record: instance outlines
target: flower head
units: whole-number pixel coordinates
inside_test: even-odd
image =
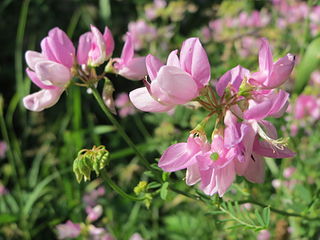
[[[34,83],[43,90],[24,97],[23,103],[26,108],[32,111],[41,111],[54,105],[59,99],[64,90],[68,85],[72,77],[71,69],[74,63],[75,53],[75,49],[71,41],[63,31],[59,28],[50,29],[48,36],[42,40],[41,45],[42,52],[28,51],[26,52],[25,56],[28,67],[26,70],[27,74],[32,81]]]

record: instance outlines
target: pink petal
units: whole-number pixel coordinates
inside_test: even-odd
[[[95,26],[91,25],[90,24],[92,35],[92,37],[91,48],[88,55],[89,59],[89,65],[94,66],[98,66],[102,64],[106,59],[106,48],[105,41],[102,34]]]
[[[206,194],[211,196],[212,195],[216,193],[217,193],[218,190],[216,180],[216,170],[215,170],[212,168],[209,169],[205,171],[201,171],[200,173],[201,177],[201,182],[200,189]]]
[[[289,94],[286,92],[282,90],[280,90],[278,94],[277,93],[273,101],[273,105],[271,109],[270,110],[268,115],[274,117],[281,117],[286,110],[288,106],[288,102]]]
[[[252,119],[259,120],[264,118],[269,115],[268,114],[273,105],[273,102],[268,99],[266,99],[261,102],[257,102],[253,100],[249,100],[249,108],[244,113],[244,118],[247,119]]]
[[[239,65],[234,68],[226,72],[219,80],[216,84],[216,89],[219,96],[222,96],[225,90],[229,83],[231,84],[236,92],[238,92],[240,86],[245,76],[249,76],[250,73],[248,69],[244,68]]]
[[[27,96],[23,98],[23,103],[25,107],[29,110],[38,112],[50,107],[54,105],[59,99],[64,89],[62,88],[57,88],[53,89],[44,89],[40,91]]]
[[[189,137],[187,143],[178,143],[171,146],[164,152],[159,161],[158,166],[163,169],[163,170],[168,172],[172,172],[187,168],[188,167],[196,163],[196,154],[201,150],[200,146],[196,143],[194,138],[193,137]]]
[[[266,83],[263,84],[270,88],[274,88],[278,87],[284,83],[289,77],[292,71],[295,64],[295,56],[291,55],[292,54],[287,54],[285,57],[281,58],[275,63],[273,65],[272,71]]]
[[[27,74],[33,83],[36,84],[39,88],[46,89],[52,89],[56,88],[56,87],[52,85],[48,85],[44,84],[37,76],[36,73],[32,71],[28,68],[27,67],[26,72]]]
[[[194,45],[195,45],[197,38],[189,38],[183,42],[180,52],[180,60],[181,68],[190,74],[191,74],[192,70],[192,61]]]
[[[172,102],[176,104],[183,104],[195,98],[198,94],[198,89],[196,84],[190,75],[185,72],[179,68],[171,66],[163,66],[159,71],[157,78],[160,88],[165,92],[172,98]]]
[[[49,31],[49,37],[53,39],[55,41],[60,43],[60,45],[64,46],[67,52],[67,54],[74,56],[75,56],[75,49],[73,44],[69,37],[66,34],[66,33],[57,27],[56,27]]]
[[[41,61],[45,61],[47,60],[45,56],[40,53],[35,51],[30,51],[30,50],[25,53],[25,58],[28,65],[30,69],[34,70],[35,69],[35,65],[39,62]]]
[[[200,172],[197,164],[194,164],[187,167],[186,176],[186,184],[189,185],[193,185],[200,181],[201,177],[200,176]]]
[[[77,58],[78,64],[82,65],[83,64],[87,64],[88,60],[88,56],[91,46],[93,36],[91,32],[87,32],[87,33],[81,35],[79,39],[79,42],[77,52]]]
[[[163,63],[157,58],[150,54],[146,56],[146,65],[149,77],[151,77],[150,78],[152,82],[155,78],[156,80],[157,74],[158,72],[163,65]]]
[[[202,88],[203,86],[207,85],[210,79],[211,75],[210,71],[210,66],[207,55],[198,38],[190,38],[184,41],[180,53],[180,60],[181,68],[188,73],[192,75],[193,79],[196,81],[198,88]]]
[[[235,168],[234,163],[232,160],[230,163],[223,168],[220,169],[216,172],[217,176],[217,180],[216,180],[218,192],[219,196],[222,197],[231,185],[235,179]]]
[[[64,65],[50,61],[44,61],[37,64],[36,64],[35,68],[35,72],[39,78],[44,84],[48,83],[48,85],[51,83],[56,86],[64,87],[71,79],[71,74],[68,68],[67,69]]]
[[[106,48],[106,55],[108,59],[112,54],[114,50],[115,44],[114,45],[114,40],[111,32],[108,27],[105,27],[105,28],[103,36],[105,42]]]
[[[255,141],[254,148],[254,152],[255,152],[260,155],[267,157],[274,158],[288,158],[296,156],[294,155],[296,154],[286,147],[284,147],[281,149],[280,149],[275,146],[273,146],[269,143],[265,141],[261,140],[262,141]]]
[[[126,64],[133,58],[134,54],[134,45],[133,45],[131,33],[128,32],[126,35],[126,40],[121,54],[121,58],[124,64]]]
[[[272,69],[273,63],[272,54],[269,43],[266,38],[262,38],[261,41],[261,45],[259,53],[259,70],[262,72],[266,72],[270,73]]]
[[[278,137],[277,131],[274,125],[270,122],[265,120],[261,120],[260,122],[259,120],[260,125],[264,127],[263,128],[269,137],[273,139],[277,139]]]
[[[210,80],[211,76],[211,69],[209,61],[206,53],[199,40],[200,39],[197,39],[194,46],[194,50],[193,50],[191,74],[193,78],[196,82],[198,86],[198,88],[201,88],[208,84]]]
[[[142,111],[149,112],[165,112],[173,108],[175,106],[169,106],[161,104],[151,97],[147,89],[148,88],[142,87],[144,88],[139,88],[132,91],[131,91],[129,95],[130,99],[134,106]]]
[[[243,175],[248,181],[256,183],[263,183],[265,174],[265,163],[263,157],[260,156],[254,153],[252,153],[252,156],[250,160],[247,168],[244,174]]]
[[[118,74],[127,78],[127,79],[134,80],[140,80],[144,78],[147,74],[146,61],[145,63],[146,59],[145,57],[138,57],[131,59],[131,60],[119,70],[118,69]]]
[[[180,68],[180,63],[179,59],[177,55],[178,50],[173,50],[169,55],[167,61],[167,66],[174,66]]]
[[[69,68],[71,68],[73,65],[75,54],[75,49],[71,41],[68,37],[62,30],[58,28],[55,28],[51,30],[50,29],[48,37],[45,38],[41,43],[42,52],[48,59],[62,64]]]

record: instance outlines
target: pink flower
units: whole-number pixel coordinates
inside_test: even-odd
[[[261,120],[265,118],[270,116],[275,117],[281,117],[286,110],[288,106],[288,102],[289,94],[281,89],[279,92],[272,91],[268,91],[268,90],[265,92],[257,92],[257,94],[254,99],[249,100],[249,105],[248,109],[244,112],[244,118],[248,120],[251,119],[257,120]]]
[[[145,57],[134,57],[134,47],[132,37],[130,33],[127,33],[126,41],[123,48],[122,53],[120,58],[114,59],[115,63],[114,66],[117,73],[122,76],[128,79],[133,80],[140,80],[144,78],[147,74],[146,64],[145,61]]]
[[[59,100],[60,96],[69,83],[72,77],[71,69],[74,63],[75,49],[71,41],[63,31],[58,28],[51,29],[48,36],[42,40],[41,45],[42,52],[41,53],[33,51],[27,51],[25,55],[26,61],[29,67],[26,71],[29,77],[41,90],[33,94],[24,97],[23,102],[26,108],[32,111],[41,111],[54,105]]]
[[[269,240],[271,236],[270,232],[267,230],[261,230],[258,235],[257,238],[257,240]]]
[[[281,187],[282,183],[280,179],[276,179],[272,180],[272,186],[276,189],[277,189]]]
[[[6,143],[7,142],[1,141],[0,142],[0,159],[5,158],[7,149],[8,147]]]
[[[135,114],[136,110],[130,101],[129,97],[127,93],[120,93],[117,97],[115,101],[115,105],[118,109],[119,107],[119,113],[120,117],[124,118],[125,117],[129,115]]]
[[[130,238],[129,240],[143,240],[142,236],[138,233],[134,233]]]
[[[77,60],[80,65],[86,65],[96,67],[100,65],[110,58],[113,52],[114,48],[114,42],[113,37],[110,30],[106,27],[103,35],[95,26],[91,25],[91,32],[88,32],[80,36],[78,48],[77,53]]]
[[[167,65],[163,65],[157,58],[151,55],[147,55],[146,62],[147,68],[151,83],[145,82],[146,86],[132,91],[129,95],[131,100],[135,107],[143,111],[150,112],[165,112],[172,109],[179,104],[184,104],[190,101],[199,95],[202,88],[207,85],[210,79],[210,65],[206,54],[198,38],[189,38],[183,43],[180,54],[180,59],[177,55],[177,50],[172,51],[169,55],[167,61]]]
[[[76,224],[69,220],[64,224],[60,224],[56,226],[57,231],[58,235],[58,239],[62,239],[75,238],[79,236],[81,232],[81,229],[80,224]]]
[[[203,139],[199,137],[194,137],[190,135],[186,143],[178,143],[171,146],[163,153],[158,163],[159,167],[168,172],[172,172],[187,168],[192,165],[197,163],[196,157],[200,154],[209,150],[210,148],[208,143]],[[187,180],[188,183],[188,177]]]
[[[292,167],[285,168],[283,172],[283,176],[288,179],[292,177],[292,176],[296,170],[296,168],[291,166]]]
[[[87,205],[92,206],[92,207],[96,205],[97,199],[105,194],[105,188],[101,186],[102,187],[100,187],[96,189],[94,189],[88,193],[85,194],[83,198],[84,203]]]
[[[130,22],[128,26],[128,31],[131,35],[133,44],[134,45],[134,49],[138,50],[142,49],[144,45],[146,42],[149,43],[157,38],[157,31],[153,26],[149,26],[144,20],[139,20],[136,22]]]
[[[105,230],[107,229],[95,227],[94,225],[89,225],[89,233],[90,235],[89,240],[114,240],[114,238]]]
[[[8,193],[8,191],[4,185],[0,182],[0,196],[2,196]]]
[[[251,83],[257,85],[263,88],[270,89],[278,87],[286,81],[290,75],[293,69],[295,62],[295,56],[288,54],[284,57],[279,59],[277,62],[273,63],[272,55],[270,47],[268,41],[262,37],[262,42],[261,47],[259,53],[259,72],[253,73],[248,81]]]
[[[199,169],[201,179],[201,183],[200,187],[206,195],[212,195],[218,193],[221,198],[233,182],[236,176],[235,165],[233,160],[235,159],[236,153],[234,149],[228,149],[224,146],[224,142],[222,136],[216,134],[213,138],[210,151],[200,155],[197,157],[197,161]]]
[[[315,119],[317,119],[320,117],[320,113],[319,106],[317,100],[314,96],[308,95],[300,95],[297,99],[295,103],[294,110],[294,117],[297,119],[301,119],[305,117],[310,116]]]
[[[215,86],[217,92],[220,97],[222,96],[227,86],[230,85],[231,89],[232,91],[233,89],[233,93],[237,93],[239,90],[239,88],[245,77],[248,77],[250,73],[248,69],[242,67],[242,66],[239,65],[228,71],[222,76],[221,76],[219,80],[216,84]]]
[[[311,77],[311,79],[312,83],[319,86],[320,84],[320,72],[319,70],[317,71],[312,72]]]
[[[101,217],[103,210],[102,206],[100,205],[98,205],[93,208],[89,206],[86,207],[87,219],[89,222],[93,222],[97,220],[97,219]]]

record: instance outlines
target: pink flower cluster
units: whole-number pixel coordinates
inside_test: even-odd
[[[220,18],[210,21],[208,25],[202,29],[203,36],[205,41],[210,41],[208,40],[214,39],[219,41],[223,33],[226,29],[231,30],[235,30],[238,32],[248,31],[248,29],[252,30],[264,27],[270,23],[271,17],[266,11],[259,11],[255,10],[250,13],[245,12],[241,12],[238,16],[232,17],[228,17]]]
[[[71,84],[74,77],[80,78],[83,82],[90,82],[94,76],[96,81],[100,80],[92,73],[91,69],[99,66],[109,59],[112,55],[114,48],[114,40],[110,31],[106,26],[103,34],[95,27],[91,25],[91,31],[80,36],[77,51],[69,38],[61,29],[57,28],[50,30],[48,36],[41,41],[41,52],[31,51],[27,51],[25,56],[28,67],[26,70],[27,74],[34,84],[38,86],[41,90],[23,98],[23,103],[26,108],[32,111],[41,111],[56,104],[64,90]],[[120,58],[115,59],[110,63],[114,63],[114,68],[112,71],[129,79],[134,80],[142,80],[147,73],[145,62],[145,57],[134,57],[134,48],[131,34],[128,33],[126,41]]]
[[[164,64],[157,58],[149,54],[146,58],[146,66],[150,82],[145,81],[145,87],[134,90],[129,94],[131,100],[135,107],[143,111],[152,112],[165,112],[172,109],[179,104],[184,104],[199,96],[200,92],[208,83],[210,79],[210,65],[206,54],[198,38],[190,38],[183,42],[179,57],[178,54],[178,50],[172,51],[168,56],[166,64]]]
[[[189,186],[200,182],[200,188],[205,194],[212,195],[217,193],[222,197],[235,179],[236,175],[243,176],[249,181],[260,183],[264,180],[264,157],[282,158],[293,157],[294,153],[286,147],[286,139],[279,139],[275,128],[271,122],[264,119],[268,117],[280,117],[287,110],[289,93],[276,89],[287,80],[295,64],[295,57],[289,54],[273,63],[270,46],[266,39],[261,40],[262,44],[259,53],[259,71],[252,73],[247,69],[240,66],[235,67],[224,74],[215,85],[217,95],[220,97],[218,101],[211,87],[207,85],[210,79],[210,66],[205,52],[198,39],[191,38],[185,41],[181,49],[179,58],[176,50],[170,54],[167,61],[167,65],[163,65],[153,56],[147,56],[147,68],[151,83],[145,82],[146,87],[135,90],[130,93],[130,97],[134,105],[140,110],[155,112],[168,111],[178,104],[184,104],[192,100],[198,100],[201,105],[211,112],[207,118],[192,131],[187,142],[174,144],[167,149],[159,160],[159,165],[164,171],[171,172],[187,169],[186,182]],[[216,127],[212,134],[211,144],[207,139],[204,126],[213,114],[217,114]]]

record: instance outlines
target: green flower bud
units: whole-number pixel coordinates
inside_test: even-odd
[[[79,152],[77,157],[74,161],[73,166],[73,170],[76,176],[78,182],[80,183],[83,178],[85,182],[86,181],[90,180],[91,172],[92,171],[96,171],[94,172],[98,175],[100,174],[100,170],[104,168],[108,163],[109,157],[109,153],[105,148],[104,146],[98,146],[100,147],[93,146],[93,148],[89,150],[90,149],[84,149],[80,151]]]
[[[148,183],[145,181],[140,181],[136,187],[134,188],[134,192],[137,196],[138,195],[141,193],[146,191],[146,188]]]

